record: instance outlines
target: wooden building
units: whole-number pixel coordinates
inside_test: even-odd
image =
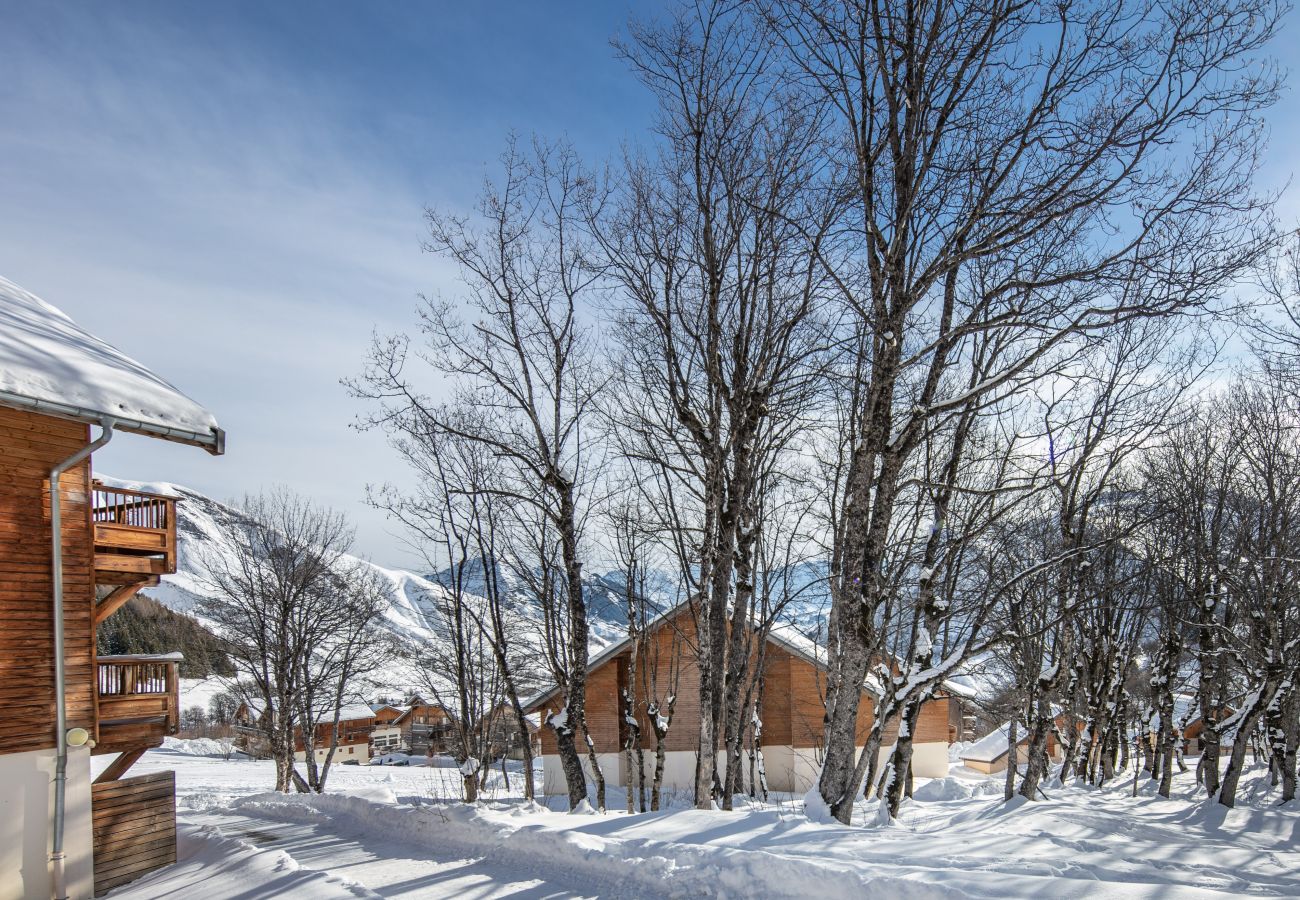
[[[374,724],[370,737],[370,756],[381,756],[388,753],[401,751],[404,747],[402,729],[396,722],[406,712],[403,708],[384,703],[375,703],[369,705],[374,717]]]
[[[338,734],[337,747],[332,762],[367,764],[371,757],[371,738],[376,726],[376,715],[369,705],[357,704],[341,708],[338,712]],[[244,751],[255,757],[265,756],[267,727],[262,709],[256,704],[244,699],[235,712],[235,725],[238,743]],[[334,741],[334,728],[333,715],[328,715],[316,727],[314,742],[314,754],[318,763],[323,763]],[[294,726],[295,758],[299,761],[306,760],[306,746],[300,726]]]
[[[370,748],[372,733],[376,724],[375,714],[365,705],[353,705],[339,710],[337,746],[333,758],[333,763],[350,763],[367,764],[371,756]],[[317,761],[323,762],[329,750],[333,738],[334,730],[332,721],[317,725],[314,744]],[[295,733],[295,759],[306,760],[306,750],[300,729]]]
[[[408,699],[405,710],[393,723],[401,730],[402,744],[410,754],[430,756],[448,753],[453,735],[451,718],[441,705],[428,701],[417,695]]]
[[[653,774],[655,741],[647,709],[647,685],[654,676],[660,697],[673,693],[677,699],[666,739],[665,789],[693,789],[698,740],[699,711],[699,671],[695,661],[695,624],[690,608],[683,604],[652,623],[634,675],[631,670],[630,643],[626,640],[612,646],[590,661],[586,705],[587,724],[606,783],[627,786],[630,777],[623,748],[630,726],[622,712],[620,699],[634,676],[637,680],[639,700],[636,716],[646,754],[647,782]],[[763,649],[763,689],[758,711],[763,766],[768,790],[799,793],[812,789],[820,775],[824,714],[825,666],[814,643],[791,629],[773,629]],[[949,741],[960,739],[965,718],[962,699],[943,690],[937,698],[923,705],[914,738],[913,770],[919,776],[939,777],[947,773]],[[558,757],[554,729],[543,725],[540,742],[544,766],[544,792],[564,793],[565,781]],[[875,695],[870,684],[862,688],[857,740],[864,744],[874,719]],[[557,712],[563,700],[553,688],[530,700],[526,707],[545,716]],[[881,755],[892,752],[898,728],[896,722],[886,725]],[[719,735],[719,766],[724,758]]]
[[[968,768],[987,774],[1006,771],[1009,757],[1010,722],[1003,724],[963,749],[960,755],[961,762]],[[1047,735],[1046,748],[1049,759],[1055,762],[1061,762],[1065,754],[1057,735],[1066,733],[1070,727],[1066,715],[1058,715],[1055,720],[1055,726]],[[1024,765],[1028,760],[1029,730],[1022,722],[1017,729],[1017,765]],[[1077,721],[1075,727],[1082,731],[1085,724]]]
[[[96,657],[95,629],[139,590],[175,570],[177,552],[173,498],[96,483],[90,455],[122,431],[192,445],[221,454],[225,438],[212,415],[137,362],[80,328],[62,312],[0,277],[0,813],[0,898],[89,897],[175,859],[174,782],[169,773],[133,778],[125,776],[139,756],[178,728],[177,656]],[[91,755],[115,754],[113,761],[92,781]]]

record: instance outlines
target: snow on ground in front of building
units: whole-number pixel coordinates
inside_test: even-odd
[[[1233,811],[1190,799],[1192,774],[1179,775],[1174,800],[1159,799],[1145,783],[1132,798],[1128,779],[1106,789],[1048,788],[1048,803],[1001,802],[1001,775],[988,778],[956,766],[948,779],[918,782],[915,796],[896,825],[848,827],[811,823],[791,797],[730,812],[687,810],[685,796],[672,795],[673,809],[656,814],[574,814],[521,802],[522,776],[511,770],[508,790],[499,769],[493,773],[482,805],[455,804],[460,778],[455,769],[394,766],[334,766],[325,796],[268,794],[274,772],[270,762],[195,756],[176,747],[147,753],[130,774],[175,768],[182,837],[178,864],[111,893],[114,900],[294,897],[640,897],[754,897],[828,898],[876,895],[903,898],[1178,898],[1300,895],[1300,806],[1277,809],[1259,771],[1246,778],[1241,805]],[[612,810],[625,802],[622,790],[609,791]],[[874,820],[873,810],[861,809],[856,822]]]

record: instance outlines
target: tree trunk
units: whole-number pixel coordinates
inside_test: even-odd
[[[1017,751],[1018,738],[1016,717],[1013,715],[1008,725],[1008,742],[1007,763],[1004,793],[1004,801],[1010,801],[1014,795],[1016,774],[1018,766]]]
[[[577,750],[573,727],[567,718],[559,727],[553,726],[556,734],[557,752],[565,777],[570,810],[574,809],[587,799],[587,789],[586,776]]]
[[[916,721],[919,717],[922,701],[920,697],[907,702],[900,716],[900,726],[894,749],[891,755],[892,779],[888,786],[885,798],[891,819],[897,819],[904,796],[911,797],[910,789],[912,777],[911,764],[913,752],[913,737]]]
[[[1223,777],[1218,796],[1218,804],[1231,808],[1235,806],[1236,794],[1238,783],[1244,767],[1248,736],[1252,734],[1275,690],[1275,685],[1266,683],[1251,705],[1243,710],[1237,728],[1229,763]]]
[[[592,777],[596,786],[596,809],[603,813],[606,809],[606,782],[598,758],[592,738],[587,730],[584,722],[583,728],[588,760],[591,770]]]
[[[1026,770],[1020,789],[1020,794],[1028,800],[1035,800],[1041,780],[1047,772],[1049,764],[1047,752],[1048,737],[1052,728],[1051,707],[1046,697],[1041,695],[1035,706],[1035,713],[1032,719],[1027,747],[1027,761]]]

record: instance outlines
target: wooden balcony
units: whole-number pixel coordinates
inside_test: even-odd
[[[174,498],[145,492],[107,487],[98,481],[93,486],[92,519],[94,539],[96,583],[104,585],[134,585],[157,582],[158,576],[176,572],[177,552]]]
[[[95,754],[122,753],[124,757],[134,754],[121,770],[105,781],[118,777],[144,750],[161,745],[164,736],[176,734],[179,723],[178,665],[182,658],[180,654],[99,656],[97,662],[96,697],[98,721]]]

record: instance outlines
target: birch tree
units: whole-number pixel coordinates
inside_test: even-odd
[[[1262,202],[1253,199],[1250,182],[1259,146],[1258,114],[1275,96],[1276,76],[1252,58],[1276,30],[1280,9],[1272,3],[1195,4],[975,2],[925,6],[888,0],[849,5],[833,0],[766,0],[758,3],[791,73],[829,113],[847,206],[841,232],[847,264],[826,258],[866,354],[834,575],[837,628],[832,637],[832,683],[847,686],[830,694],[820,794],[837,817],[847,822],[852,804],[858,689],[871,663],[872,628],[863,611],[880,608],[888,584],[884,569],[901,483],[933,420],[974,396],[992,399],[1042,375],[1044,360],[1129,318],[1173,315],[1210,305],[1229,277],[1254,261]],[[976,336],[1005,325],[1017,333],[995,370],[973,384],[966,380]]]

